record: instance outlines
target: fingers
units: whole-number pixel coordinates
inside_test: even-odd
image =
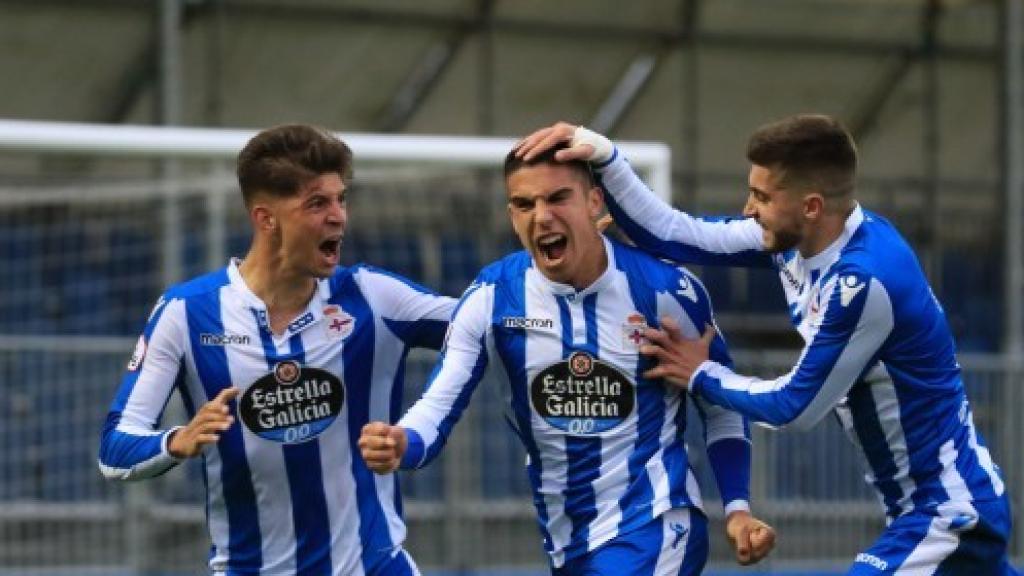
[[[706,347],[710,347],[710,345],[717,333],[715,326],[711,324],[706,324],[704,333],[701,336],[700,340]]]
[[[543,128],[532,133],[523,139],[516,147],[516,155],[527,161],[531,160],[538,155],[561,143],[571,141],[576,126],[563,122],[559,122],[549,127]]]
[[[240,393],[240,390],[237,388],[229,386],[221,390],[217,395],[212,401],[220,403],[225,404],[237,397]]]
[[[654,367],[643,372],[642,376],[646,379],[651,380],[656,380],[664,378],[668,376],[668,371],[664,366],[659,364]]]
[[[751,546],[751,561],[756,562],[768,555],[774,547],[776,535],[773,528],[759,521],[758,525],[751,530],[750,538]]]
[[[596,223],[597,228],[599,232],[604,232],[613,222],[613,217],[609,214],[607,214],[598,219]]]
[[[228,387],[223,389],[211,400],[204,405],[201,411],[213,411],[222,414],[227,415],[231,412],[228,404],[240,394],[240,389],[233,387]]]
[[[358,444],[361,454],[369,469],[377,473],[387,473],[397,469],[400,460],[398,450],[400,438],[404,433],[400,427],[388,425],[382,422],[373,422],[364,426]]]
[[[646,340],[657,347],[665,347],[671,342],[671,338],[668,332],[662,329],[648,327],[643,330],[643,335]],[[641,347],[641,352],[644,353],[643,348],[648,347],[647,345]]]
[[[752,546],[750,542],[750,529],[748,525],[744,525],[739,528],[734,540],[735,554],[738,562],[742,565],[747,565],[751,563],[752,559]]]
[[[660,321],[663,329],[670,340],[675,341],[679,341],[683,339],[682,331],[678,322],[673,318],[669,316],[661,316]]]
[[[595,151],[594,146],[584,143],[572,147],[560,150],[555,153],[555,159],[561,162],[565,162],[577,160],[582,161],[589,161]],[[556,145],[560,142],[555,142],[552,146]]]

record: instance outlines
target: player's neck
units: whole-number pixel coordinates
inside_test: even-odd
[[[238,266],[239,272],[249,289],[265,303],[268,312],[272,318],[295,315],[305,310],[316,288],[316,279],[308,275],[297,274],[288,268],[282,258],[254,247],[246,256]]]
[[[589,250],[586,251],[577,273],[570,283],[577,291],[582,291],[594,284],[604,273],[607,269],[608,265],[608,256],[606,252],[606,247],[601,237],[598,236],[593,244],[588,244]]]
[[[825,214],[819,223],[813,226],[804,236],[798,247],[800,254],[805,258],[811,258],[820,254],[831,246],[844,232],[848,215],[838,212],[831,212]]]

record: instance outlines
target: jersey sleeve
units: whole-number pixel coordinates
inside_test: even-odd
[[[372,302],[373,309],[380,312],[387,327],[399,337],[407,346],[428,348],[436,350],[441,348],[451,315],[457,303],[456,299],[440,295],[403,277],[375,268],[365,267],[357,276],[364,293]]]
[[[467,406],[473,393],[485,374],[489,359],[488,344],[493,285],[474,283],[466,292],[456,308],[445,344],[427,385],[426,392],[409,410],[397,424],[406,430],[409,443],[402,461],[402,468],[419,468],[429,463],[440,453],[451,431]]]
[[[893,317],[891,301],[883,284],[869,274],[854,268],[837,273],[823,284],[820,300],[823,304],[819,314],[811,319],[812,336],[804,348],[796,365],[786,374],[773,380],[764,380],[737,374],[727,367],[710,360],[701,365],[690,381],[691,391],[713,403],[736,410],[755,420],[778,426],[791,423],[801,429],[809,429],[834,407],[877,360],[879,349],[892,331]]]
[[[173,430],[159,430],[158,425],[164,408],[183,369],[184,342],[188,336],[182,300],[167,301],[161,300],[155,307],[130,359],[117,394],[110,407],[102,433],[99,454],[99,467],[103,475],[109,479],[134,480],[157,476],[167,471],[181,461],[168,452],[167,442]]]
[[[737,412],[717,406],[695,397],[695,405],[704,425],[704,437],[708,458],[727,514],[737,510],[749,510],[751,451],[749,424],[747,418]],[[679,268],[675,274],[671,300],[659,302],[659,315],[666,314],[673,317],[679,324],[686,338],[695,338],[709,326],[715,325],[710,299],[702,283],[685,269]],[[718,328],[709,350],[710,358],[720,365],[731,367],[732,363],[725,340]]]
[[[597,178],[605,193],[606,204],[616,223],[638,247],[659,257],[682,263],[759,267],[772,267],[774,263],[769,253],[764,251],[762,228],[752,219],[697,218],[675,209],[654,194],[637,175],[616,148],[611,160],[594,168]]]

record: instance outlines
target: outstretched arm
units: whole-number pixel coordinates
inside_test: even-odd
[[[817,319],[812,321],[813,335],[802,351],[799,361],[788,373],[775,379],[767,380],[737,374],[730,368],[707,358],[707,339],[687,340],[678,333],[649,331],[645,334],[652,344],[641,351],[658,358],[658,369],[674,384],[687,387],[691,392],[716,404],[735,410],[754,420],[777,426],[792,423],[799,428],[808,429],[816,424],[876,362],[879,349],[892,330],[893,318],[891,303],[885,287],[875,278],[856,270],[848,269],[837,272],[822,288],[822,309]]]
[[[590,162],[600,183],[606,192],[607,205],[616,223],[639,247],[660,257],[683,263],[769,267],[774,265],[770,255],[763,250],[763,234],[760,226],[752,219],[711,219],[697,218],[673,208],[649,190],[625,159],[607,138],[585,128],[561,122],[538,130],[522,140],[517,147],[517,155],[529,159],[558,144],[569,143],[569,148],[556,152],[556,160],[584,160]]]

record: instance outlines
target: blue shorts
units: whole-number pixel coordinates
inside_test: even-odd
[[[633,576],[687,576],[700,574],[707,560],[709,549],[706,518],[698,509],[678,508],[667,511],[659,517],[638,529],[610,540],[592,551],[567,561],[562,567],[552,569],[553,576],[620,576],[627,573]]]
[[[1008,539],[1012,522],[1008,500],[1005,496],[999,500],[967,503],[937,511],[915,511],[896,518],[872,546],[858,555],[847,574],[853,576],[902,575],[943,575],[1000,576],[1017,574],[1007,560]]]

